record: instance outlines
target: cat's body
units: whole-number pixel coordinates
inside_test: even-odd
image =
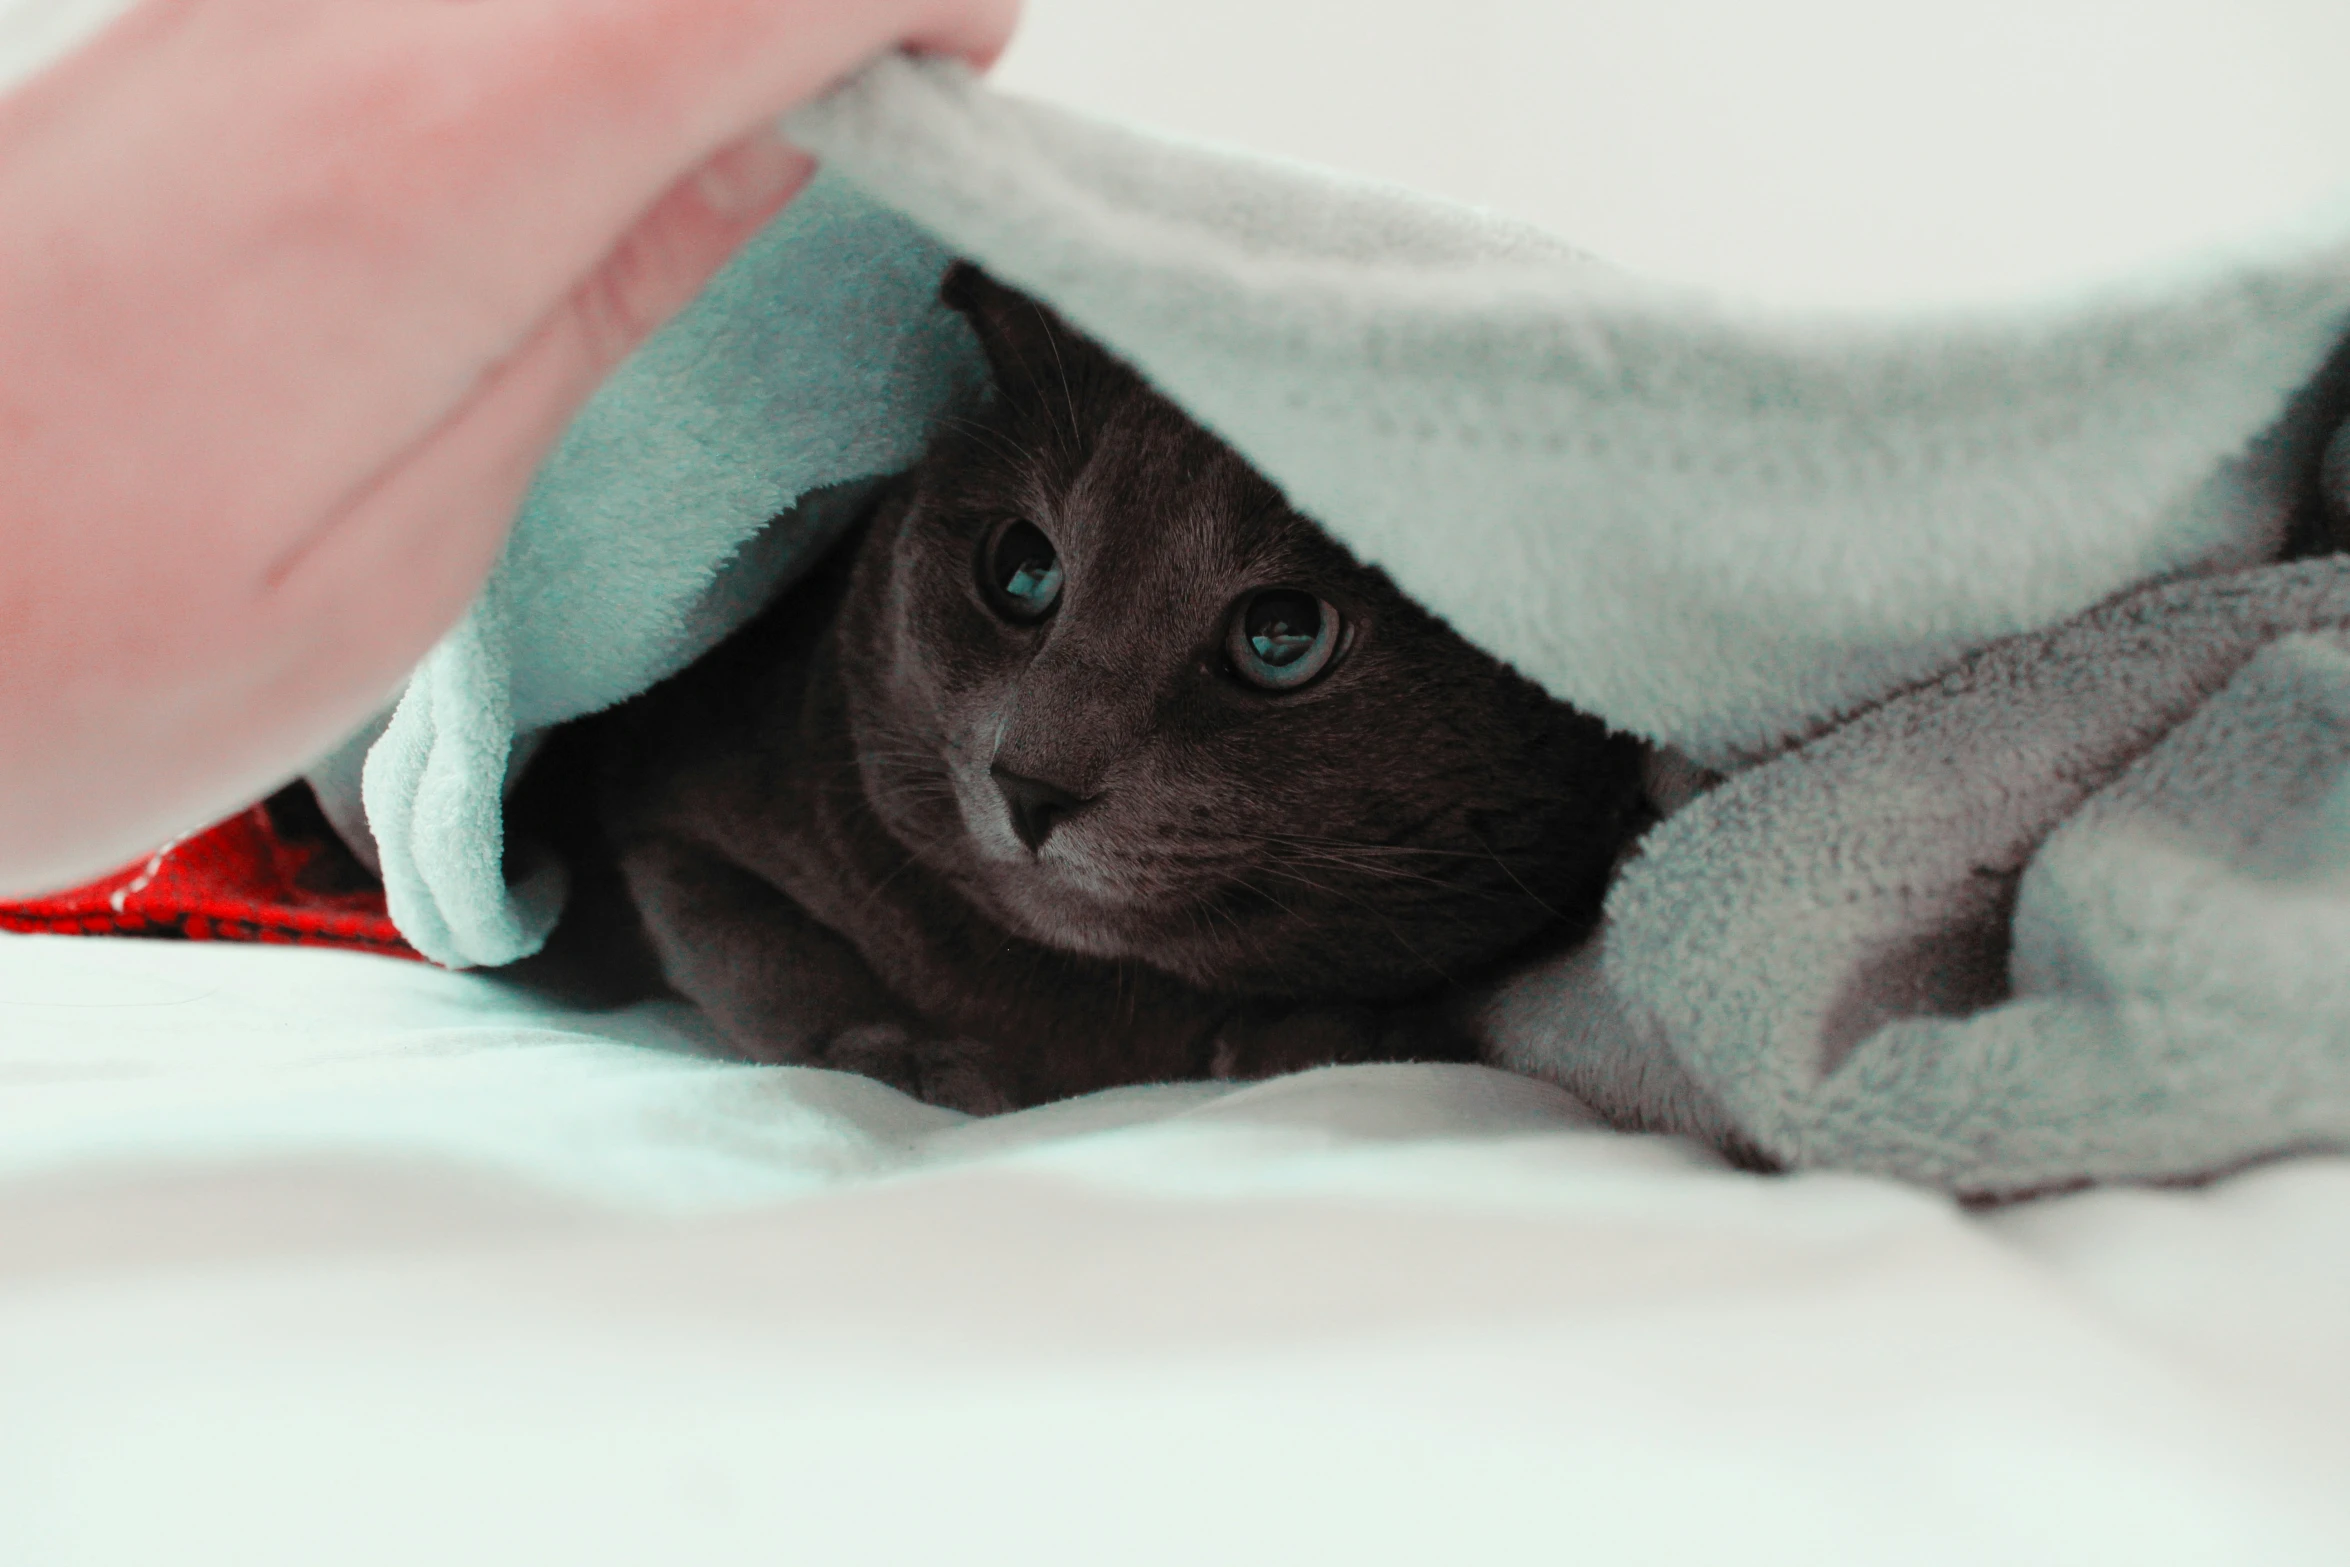
[[[1274,1072],[1321,1062],[1466,1053],[1425,1002],[1533,942],[1581,933],[1639,810],[1639,750],[1476,651],[1288,508],[1274,488],[1103,352],[1021,297],[959,267],[944,291],[977,328],[996,369],[997,399],[949,428],[817,575],[710,657],[602,722],[602,827],[665,974],[749,1055],[864,1070],[936,1101],[977,1109],[1023,1104],[1125,1082]]]

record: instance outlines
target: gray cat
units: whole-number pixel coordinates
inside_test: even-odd
[[[976,330],[994,370],[994,396],[947,427],[816,574],[710,657],[594,725],[603,837],[664,976],[751,1057],[860,1070],[938,1103],[986,1112],[1129,1082],[1273,1073],[1331,1061],[1468,1056],[1471,1045],[1445,1026],[1445,995],[1533,944],[1569,940],[1590,928],[1613,860],[1642,823],[1639,748],[1476,650],[1290,508],[1276,488],[1107,353],[1040,306],[962,263],[941,290]]]

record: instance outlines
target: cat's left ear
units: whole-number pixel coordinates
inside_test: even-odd
[[[1061,396],[1069,373],[1096,353],[1089,341],[1039,302],[995,280],[970,261],[956,260],[940,285],[940,299],[968,320],[991,365],[997,385],[1007,397]]]

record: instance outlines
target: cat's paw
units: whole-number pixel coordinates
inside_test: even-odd
[[[925,1102],[974,1115],[993,1115],[1017,1108],[1014,1099],[999,1082],[987,1047],[971,1039],[930,1039],[898,1023],[874,1023],[847,1028],[832,1037],[823,1052],[823,1065],[875,1078]]]

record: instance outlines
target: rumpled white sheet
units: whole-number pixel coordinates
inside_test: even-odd
[[[1677,1143],[1600,1132],[1555,1088],[1473,1067],[1354,1067],[1264,1084],[1135,1089],[976,1123],[857,1078],[707,1060],[684,1013],[571,1014],[485,978],[330,952],[0,937],[0,1563],[489,1563],[1560,1563],[2341,1563],[2350,1541],[2350,1160],[2278,1163],[2193,1192],[2105,1191],[1970,1217],[1937,1198],[1870,1179],[1742,1176]]]

